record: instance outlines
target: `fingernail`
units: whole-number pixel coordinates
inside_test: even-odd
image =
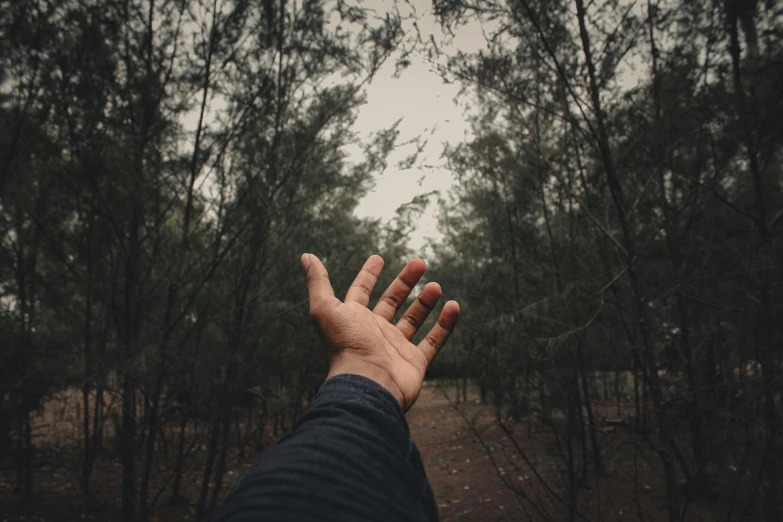
[[[301,262],[305,270],[309,269],[310,263],[310,254],[306,253],[304,254],[303,254],[301,258]]]

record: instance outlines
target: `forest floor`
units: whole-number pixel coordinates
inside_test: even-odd
[[[454,406],[455,388],[426,386],[407,416],[411,434],[419,449],[427,474],[435,495],[441,520],[480,521],[492,522],[526,520],[515,495],[504,483],[503,477],[513,480],[519,480],[514,474],[513,463],[503,451],[498,451],[494,456],[497,467],[491,461],[487,451],[495,452],[499,447],[500,434],[490,408],[480,403],[474,394],[467,395],[469,400],[458,405],[459,410]],[[480,438],[472,430],[460,411],[464,412],[469,420],[473,420]]]
[[[407,417],[412,435],[419,449],[436,498],[442,521],[479,521],[486,522],[542,520],[536,511],[542,509],[550,520],[566,520],[563,506],[549,496],[531,468],[531,463],[553,489],[563,488],[564,468],[555,437],[550,432],[542,432],[539,425],[530,426],[519,422],[513,431],[516,444],[500,429],[490,406],[480,404],[476,391],[469,391],[466,401],[454,404],[455,388],[427,384]],[[41,441],[38,453],[42,463],[35,469],[35,501],[27,506],[20,505],[14,492],[14,466],[9,459],[0,460],[0,522],[29,521],[64,522],[74,520],[119,521],[120,487],[120,465],[118,459],[107,456],[96,470],[95,483],[100,499],[93,512],[84,514],[81,508],[76,445],[48,448]],[[663,480],[641,452],[627,449],[638,445],[613,443],[610,435],[602,440],[606,471],[599,477],[591,477],[591,485],[580,493],[580,508],[590,519],[608,521],[641,520],[639,495],[644,495],[647,509],[663,494]],[[172,505],[162,502],[152,517],[153,522],[192,520],[193,506],[187,503]],[[258,456],[250,455],[242,459],[234,460],[227,473],[224,494],[232,487]],[[189,498],[196,499],[200,473],[199,467],[194,467],[183,493]],[[651,521],[663,519],[648,511],[644,518]],[[532,427],[532,437],[526,436]]]
[[[564,494],[559,493],[566,489],[563,439],[558,443],[551,429],[542,427],[536,419],[530,427],[526,421],[514,424],[507,422],[513,441],[499,426],[492,407],[480,403],[477,391],[469,389],[466,400],[455,404],[455,387],[426,386],[415,405],[407,416],[412,435],[420,450],[428,476],[434,491],[442,520],[491,522],[514,521],[568,520]],[[614,427],[603,430],[599,440],[604,460],[604,471],[599,475],[592,474],[586,486],[580,490],[579,508],[584,517],[575,520],[604,521],[668,521],[662,504],[664,488],[663,478],[647,448],[626,438],[630,433],[615,433]],[[618,417],[615,405],[594,404],[597,418]],[[558,501],[547,492],[547,486],[558,493]],[[575,440],[575,458],[581,463],[578,444]],[[690,512],[684,521],[701,520]]]

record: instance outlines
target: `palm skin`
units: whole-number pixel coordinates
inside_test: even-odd
[[[410,340],[435,306],[442,294],[440,286],[436,283],[428,283],[396,324],[392,324],[395,315],[425,271],[425,263],[419,259],[411,260],[382,295],[372,311],[368,307],[371,293],[383,268],[383,259],[373,255],[367,260],[342,301],[336,297],[329,281],[327,270],[318,258],[311,254],[303,254],[302,264],[306,271],[311,315],[329,357],[329,377],[342,374],[358,374],[373,380],[388,390],[406,411],[412,406],[420,392],[427,367],[445,343],[456,324],[459,316],[459,305],[453,300],[444,305],[437,323],[420,344],[414,345]]]

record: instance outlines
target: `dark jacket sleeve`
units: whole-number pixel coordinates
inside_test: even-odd
[[[432,490],[426,478],[420,455],[410,436],[405,416],[399,404],[389,392],[373,381],[357,375],[340,375],[326,380],[307,411],[280,442],[265,453],[222,505],[215,519],[220,522],[302,521],[373,521],[428,522],[439,520]]]

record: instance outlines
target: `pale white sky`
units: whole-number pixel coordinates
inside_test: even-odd
[[[376,187],[359,205],[355,213],[361,217],[377,217],[388,220],[394,217],[396,209],[416,196],[438,190],[445,195],[454,182],[452,174],[442,166],[446,161],[440,157],[445,143],[456,144],[465,140],[470,130],[466,119],[467,111],[472,95],[463,96],[456,104],[455,99],[460,88],[460,84],[445,84],[425,58],[414,54],[410,57],[412,64],[399,78],[394,78],[394,59],[390,59],[366,90],[368,102],[360,111],[354,130],[361,136],[367,136],[391,125],[401,117],[400,143],[419,135],[428,139],[428,143],[416,165],[408,170],[400,170],[395,164],[416,149],[412,146],[404,147],[390,155],[387,170],[376,177]],[[408,0],[415,8],[422,37],[426,42],[431,32],[443,53],[450,55],[457,51],[474,52],[487,47],[480,23],[473,21],[459,27],[447,46],[441,44],[445,38],[432,12],[432,0]],[[427,211],[422,217],[409,245],[418,254],[425,255],[423,248],[428,237],[438,239],[437,221],[437,202],[433,199]],[[645,76],[646,66],[640,57],[631,53],[618,65],[617,76],[620,89],[625,90],[635,87]],[[363,4],[380,12],[392,8],[393,2],[381,0],[366,0]],[[634,12],[641,20],[645,15],[645,5],[634,6]],[[408,8],[403,2],[398,2],[401,11]],[[403,29],[411,30],[410,21]]]
[[[354,129],[362,137],[368,137],[373,133],[388,127],[401,118],[399,141],[403,143],[419,135],[428,142],[414,166],[402,171],[396,164],[416,150],[414,145],[402,147],[391,154],[386,171],[377,176],[375,189],[362,200],[356,211],[357,216],[391,219],[399,206],[412,200],[415,196],[438,190],[445,194],[453,184],[451,172],[441,166],[445,162],[441,155],[445,143],[458,143],[464,140],[469,130],[465,115],[467,97],[460,99],[458,105],[455,99],[461,86],[455,84],[445,84],[425,58],[414,54],[410,58],[412,64],[394,79],[395,59],[390,59],[379,72],[367,89],[367,103],[360,111]],[[437,238],[439,234],[436,225],[437,204],[434,198],[427,211],[420,220],[409,245],[417,253],[421,253],[427,237]],[[424,39],[432,32],[437,42],[441,42],[443,37],[432,11],[432,0],[413,0],[418,16],[418,25]],[[475,25],[461,28],[451,45],[442,50],[448,53],[455,48],[466,52],[484,46],[484,39],[479,27]],[[388,5],[380,0],[372,0],[365,5],[377,4],[379,11]],[[407,23],[404,29],[411,29]]]

